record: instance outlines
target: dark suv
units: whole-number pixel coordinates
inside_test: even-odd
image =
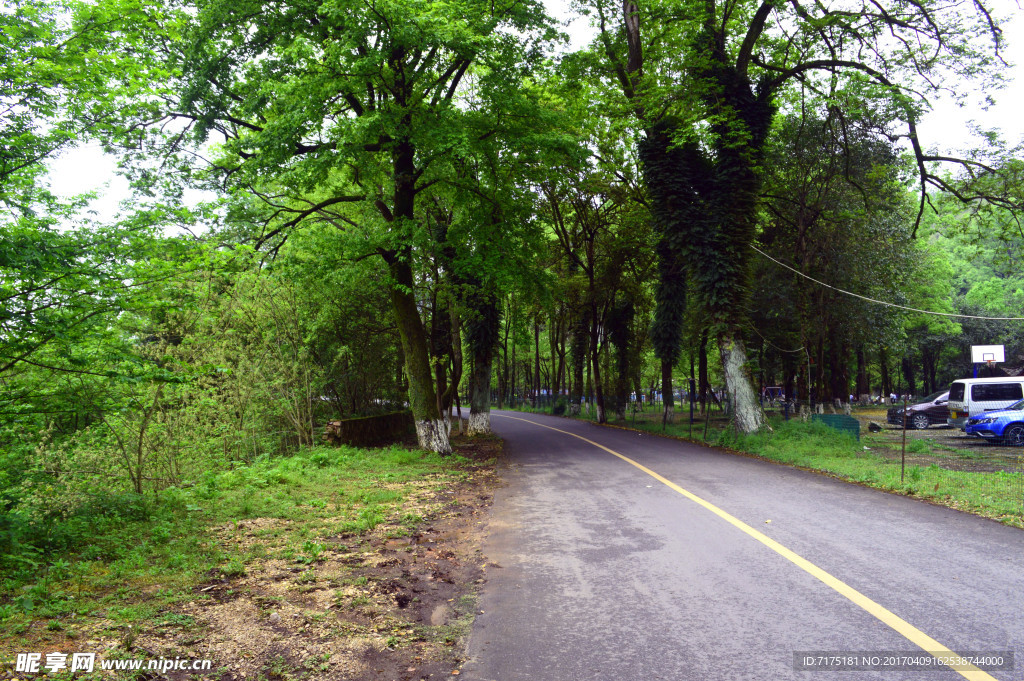
[[[921,401],[906,407],[906,421],[907,427],[917,429],[924,429],[935,423],[946,425],[949,414],[948,404],[949,390],[933,393]],[[903,407],[901,405],[890,408],[887,413],[887,423],[903,426]]]

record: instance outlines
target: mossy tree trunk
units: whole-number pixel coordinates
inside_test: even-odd
[[[427,337],[415,295],[415,283],[411,263],[412,247],[405,247],[401,250],[383,253],[392,278],[390,295],[393,309],[401,340],[409,386],[409,401],[415,424],[419,446],[427,450],[450,455],[449,423],[440,411],[431,368]],[[396,141],[392,153],[392,165],[394,181],[394,198],[392,212],[382,206],[378,206],[386,219],[400,229],[415,221],[416,171],[414,145],[408,139]]]
[[[413,414],[419,447],[444,454],[451,453],[447,423],[438,409],[427,344],[427,335],[422,322],[413,291],[413,276],[411,267],[405,258],[389,257],[389,268],[393,281],[391,292],[391,301],[401,340],[409,386],[409,403]]]

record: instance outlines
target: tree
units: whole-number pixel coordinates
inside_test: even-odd
[[[50,192],[46,179],[47,163],[91,133],[94,121],[89,112],[105,86],[103,65],[89,62],[99,38],[89,31],[72,30],[66,16],[80,5],[31,0],[18,2],[0,12],[0,158],[0,375],[16,369],[23,364],[42,364],[50,370],[88,372],[80,345],[93,334],[102,333],[110,316],[123,308],[125,297],[145,284],[140,280],[127,287],[127,265],[144,254],[152,234],[148,227],[135,225],[96,229],[79,213],[83,200],[62,201]],[[52,346],[60,346],[43,360],[40,353]]]
[[[944,187],[943,179],[930,168],[930,162],[954,162],[971,169],[985,166],[979,159],[954,159],[924,152],[916,128],[926,91],[934,91],[953,81],[992,71],[1000,64],[1001,34],[991,13],[978,1],[970,9],[935,2],[899,3],[862,2],[846,6],[801,3],[750,2],[624,3],[621,12],[601,0],[592,3],[601,31],[599,38],[604,63],[625,101],[623,107],[634,115],[645,132],[644,175],[653,194],[661,187],[683,186],[676,203],[689,203],[700,221],[666,221],[684,244],[698,305],[711,318],[739,431],[757,431],[764,421],[746,367],[746,349],[740,332],[744,326],[751,244],[755,236],[764,151],[776,113],[795,88],[804,88],[850,111],[861,108],[879,112],[884,121],[903,121],[905,132],[888,127],[890,137],[906,139],[913,150],[921,184],[920,212],[925,205],[927,186]]]
[[[575,280],[576,302],[572,327],[574,384],[581,385],[584,366],[590,369],[598,422],[606,422],[605,385],[600,359],[612,327],[617,340],[613,340],[622,352],[617,366],[623,372],[628,370],[628,353],[631,343],[633,316],[626,301],[620,300],[625,307],[616,312],[614,320],[609,317],[615,308],[617,295],[639,297],[635,280],[631,292],[624,292],[624,284],[644,268],[642,253],[649,248],[645,221],[629,214],[637,208],[631,188],[598,165],[590,167],[563,168],[561,181],[551,179],[541,185],[546,201],[545,211],[556,242],[555,250],[563,268]],[[577,396],[583,391],[576,391],[572,402],[578,405]]]
[[[79,41],[57,20],[60,9],[53,3],[37,0],[18,3],[0,13],[0,52],[4,57],[0,64],[0,204],[8,219],[14,215],[31,216],[55,200],[44,187],[45,161],[76,140],[79,133],[79,121],[66,114],[69,90],[81,80],[72,71],[82,65]]]
[[[1024,243],[1012,212],[985,202],[965,207],[955,196],[947,195],[935,201],[938,211],[922,224],[922,234],[927,241],[924,256],[937,281],[948,282],[949,289],[943,302],[951,312],[978,317],[960,319],[955,336],[943,345],[943,361],[939,363],[938,382],[972,375],[970,345],[1004,344],[1009,370],[1017,369],[1024,352],[1021,323],[1007,320],[982,319],[986,317],[1019,317],[1024,301],[1024,280],[1019,267]],[[925,339],[939,341],[947,334],[921,319],[916,326],[925,327]],[[918,294],[935,296],[935,286]],[[920,352],[921,360],[927,360],[927,352]],[[929,367],[923,366],[924,373],[928,375]]]
[[[448,453],[448,423],[439,410],[428,344],[417,293],[417,258],[430,247],[423,206],[435,185],[448,177],[449,161],[474,142],[501,133],[502,110],[539,54],[525,49],[529,39],[542,37],[548,29],[541,6],[532,2],[497,5],[479,0],[365,3],[342,0],[309,3],[303,0],[269,5],[254,1],[221,0],[165,11],[155,4],[141,10],[148,18],[131,39],[161,52],[161,75],[180,73],[180,83],[150,97],[152,117],[144,126],[179,122],[168,142],[172,147],[190,134],[202,143],[214,135],[221,137],[213,167],[221,181],[238,195],[262,199],[265,228],[258,242],[274,251],[293,229],[309,221],[324,221],[350,233],[364,245],[361,257],[381,257],[390,275],[390,302],[400,335],[412,409],[421,447]],[[115,11],[119,0],[110,0],[105,12]]]
[[[839,292],[834,287],[875,300],[891,300],[918,276],[910,234],[913,217],[907,198],[906,171],[897,151],[865,121],[850,120],[842,111],[825,109],[820,117],[780,117],[767,150],[768,160],[762,205],[766,213],[759,236],[760,244],[778,263],[761,256],[755,264],[752,319],[761,332],[761,371],[774,368],[765,360],[779,359],[789,384],[794,373],[802,374],[808,358],[813,359],[813,373],[800,383],[799,397],[806,400],[812,392],[818,400],[847,399],[854,378],[856,394],[867,394],[867,352],[901,335],[902,312]],[[800,352],[782,352],[778,349],[801,348]],[[794,270],[785,271],[779,262],[786,263]]]

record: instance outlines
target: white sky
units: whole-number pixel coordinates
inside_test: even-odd
[[[1011,18],[1002,25],[1006,41],[1005,59],[1015,67],[1010,71],[1015,80],[996,95],[996,104],[987,111],[960,109],[950,100],[933,103],[933,111],[925,116],[919,125],[919,134],[925,150],[935,147],[940,151],[950,153],[975,144],[968,132],[968,123],[972,118],[984,128],[999,127],[1005,140],[1012,145],[1024,140],[1024,116],[1021,111],[1024,101],[1024,13],[1014,0],[994,0],[993,4]],[[118,204],[129,197],[128,181],[116,175],[116,161],[103,153],[99,145],[88,145],[67,152],[51,163],[50,179],[53,192],[64,197],[95,191],[100,197],[91,205],[100,221],[112,220],[118,212]],[[584,46],[590,39],[592,33],[585,19],[577,18],[566,30],[570,35],[573,48]],[[550,12],[559,20],[570,16],[564,0],[546,0]]]

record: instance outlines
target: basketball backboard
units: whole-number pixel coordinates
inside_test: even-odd
[[[972,363],[1001,363],[1005,361],[1003,345],[971,345],[972,357]]]

